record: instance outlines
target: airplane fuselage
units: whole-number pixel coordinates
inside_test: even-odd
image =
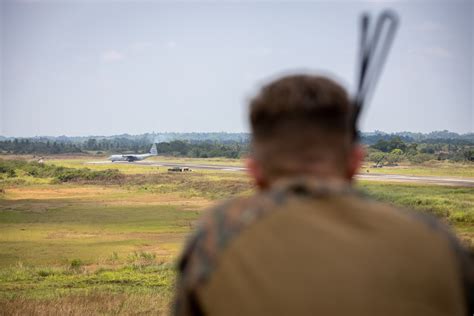
[[[151,148],[149,153],[145,154],[120,154],[112,155],[107,159],[113,162],[118,161],[124,161],[131,162],[143,160],[150,157],[155,156],[157,156],[157,148],[155,143]]]
[[[154,155],[149,154],[132,154],[128,155],[124,154],[125,155],[113,155],[108,158],[109,160],[113,162],[118,161],[125,161],[129,162],[140,161],[152,156]]]

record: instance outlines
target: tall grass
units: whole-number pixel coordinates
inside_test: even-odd
[[[378,200],[390,203],[397,206],[407,207],[416,210],[428,213],[444,219],[454,225],[461,224],[474,224],[474,188],[468,188],[447,187],[439,186],[430,186],[418,184],[402,184],[380,183],[364,181],[360,181],[358,187],[370,196]]]

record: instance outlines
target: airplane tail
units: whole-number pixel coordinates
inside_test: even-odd
[[[154,143],[150,150],[150,154],[156,156],[158,155],[156,143]]]

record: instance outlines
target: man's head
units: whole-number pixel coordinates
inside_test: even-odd
[[[326,178],[338,178],[350,180],[357,170],[363,155],[362,148],[353,142],[353,128],[351,124],[352,108],[348,95],[342,87],[328,78],[308,75],[294,75],[281,78],[263,87],[259,94],[250,103],[250,121],[253,135],[252,144],[252,154],[248,163],[249,170],[259,186],[264,187],[281,178],[303,175],[310,175]]]

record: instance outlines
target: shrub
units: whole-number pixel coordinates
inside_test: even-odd
[[[410,162],[418,164],[423,163],[427,161],[435,159],[434,158],[434,156],[430,154],[422,153],[417,154],[412,156],[409,156],[408,158]]]
[[[70,264],[70,268],[74,270],[76,270],[80,268],[83,264],[81,260],[79,259],[73,259]]]
[[[37,178],[52,178],[58,182],[87,181],[114,181],[119,180],[124,176],[116,169],[110,169],[97,171],[86,168],[77,169],[33,162],[9,160],[0,160],[0,174],[5,174],[9,177],[16,177],[19,170],[23,171],[27,175]]]

